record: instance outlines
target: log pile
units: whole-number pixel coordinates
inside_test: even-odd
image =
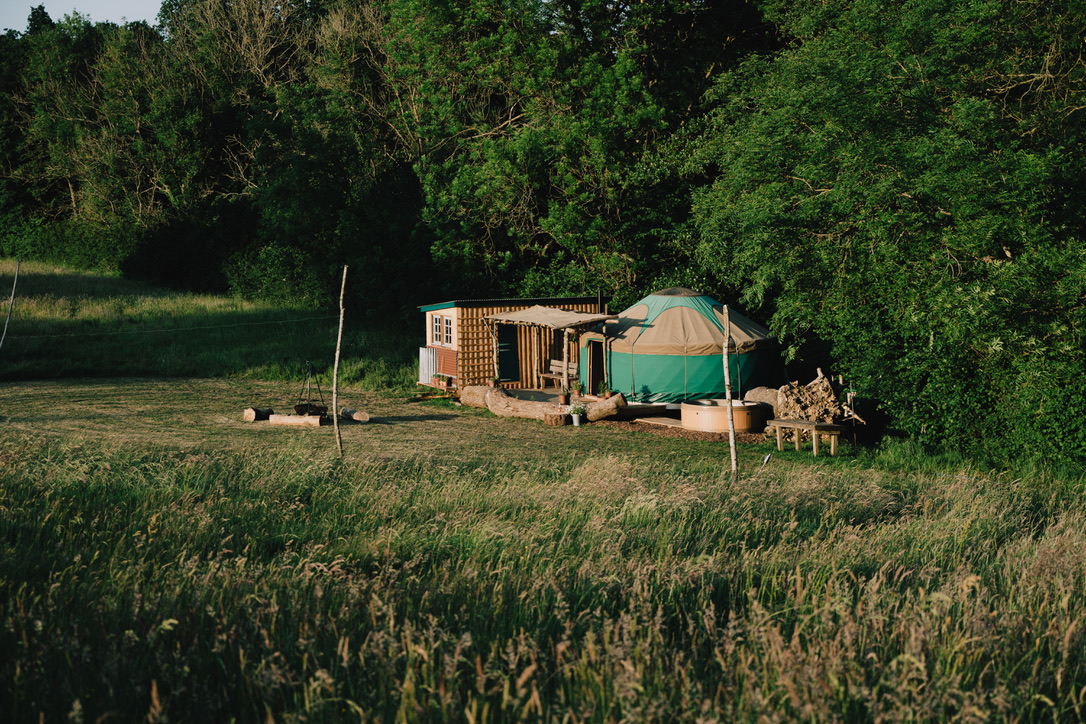
[[[782,419],[796,419],[838,424],[842,423],[848,418],[848,413],[840,402],[832,382],[818,370],[818,376],[810,383],[803,385],[794,382],[779,388],[778,404],[776,410],[776,417]]]
[[[793,382],[779,388],[775,391],[769,388],[756,388],[747,393],[744,399],[772,404],[774,409],[774,419],[793,419],[836,424],[863,422],[850,408],[839,399],[837,386],[818,369],[816,379],[805,385]],[[785,431],[786,438],[794,442],[794,431]],[[776,435],[772,428],[766,427],[766,435]],[[807,431],[802,431],[803,439],[808,439],[811,434]]]
[[[564,424],[567,417],[565,407],[554,403],[524,400],[511,396],[502,387],[466,386],[460,390],[460,403],[473,407],[487,409],[494,414],[501,417],[516,417],[541,420],[553,425]],[[615,415],[619,409],[627,405],[625,398],[620,394],[606,399],[602,399],[584,403],[586,419],[591,422]]]

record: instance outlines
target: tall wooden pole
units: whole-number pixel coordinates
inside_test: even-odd
[[[343,269],[343,274],[341,286],[339,324],[333,376],[333,398],[332,403],[335,434],[339,456],[343,457],[343,449],[341,433],[339,425],[338,390],[338,371],[341,353],[341,347],[344,316],[344,297],[347,268],[346,264]]]
[[[13,308],[19,271],[21,264],[21,258],[17,262],[17,266],[14,277],[13,286],[3,333],[0,337],[0,349],[2,349],[4,339],[5,339]]]
[[[730,367],[729,348],[731,343],[729,311],[727,305],[724,305],[724,328],[723,361],[728,424],[731,461],[731,473],[733,482],[738,479],[738,465],[733,405],[732,400]]]

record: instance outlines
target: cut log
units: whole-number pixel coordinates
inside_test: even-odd
[[[270,425],[318,426],[331,424],[330,419],[324,416],[308,415],[282,415],[272,414],[269,418]]]
[[[459,397],[462,404],[472,407],[479,408],[487,408],[486,396],[489,391],[496,388],[491,388],[487,386],[466,386],[461,388]]]
[[[369,414],[365,412],[352,409],[347,407],[343,407],[340,412],[341,417],[358,422],[369,422],[371,418]]]
[[[588,421],[593,422],[613,416],[617,414],[618,410],[627,406],[627,401],[621,393],[607,398],[591,402],[586,405],[586,416]]]
[[[567,424],[569,418],[568,414],[557,412],[555,413],[545,413],[543,420],[547,425],[554,426],[563,426]]]
[[[243,420],[247,422],[251,422],[268,420],[270,416],[275,413],[272,409],[252,408],[248,408],[243,411]]]
[[[566,414],[565,406],[547,402],[524,400],[511,396],[505,389],[482,386],[466,386],[460,390],[460,403],[473,407],[487,409],[497,416],[526,418],[546,421],[546,414]],[[615,415],[619,409],[626,407],[627,403],[623,395],[619,394],[607,399],[598,400],[585,404],[587,421],[595,421]]]
[[[488,388],[482,388],[488,391],[485,396],[486,406],[493,414],[502,417],[512,417],[544,420],[544,416],[549,413],[561,412],[560,407],[552,403],[523,400],[511,396],[502,388]]]

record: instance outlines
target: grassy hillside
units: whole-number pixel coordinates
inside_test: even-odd
[[[0,352],[0,380],[83,376],[240,377],[259,379],[299,379],[311,360],[330,382],[335,349],[339,310],[314,310],[251,302],[237,298],[166,291],[108,274],[72,270],[52,265],[24,261],[19,272],[14,309],[4,345]],[[418,342],[409,335],[361,328],[352,323],[349,309],[344,334],[341,378],[345,384],[360,383],[370,387],[409,389],[415,382],[410,366],[416,358]],[[16,271],[16,261],[0,258],[0,296],[5,317]]]
[[[291,403],[297,380],[143,378],[0,381],[0,721],[795,721],[1074,721],[1086,718],[1086,490],[1082,478],[1014,477],[924,459],[905,445],[828,460],[786,450],[760,466],[769,444],[742,448],[740,480],[729,482],[727,447],[597,426],[557,428],[444,405],[420,405],[358,385],[346,385],[343,395],[377,420],[343,429],[346,458],[336,456],[330,428],[298,430],[241,423],[242,407]]]

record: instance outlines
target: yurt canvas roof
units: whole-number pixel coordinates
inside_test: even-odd
[[[649,295],[619,314],[616,321],[606,326],[607,347],[610,351],[651,355],[708,355],[721,353],[724,339],[724,322],[723,305],[709,296],[684,288],[677,287],[662,290]],[[739,353],[746,353],[774,345],[769,330],[729,308],[732,344],[730,349]]]

